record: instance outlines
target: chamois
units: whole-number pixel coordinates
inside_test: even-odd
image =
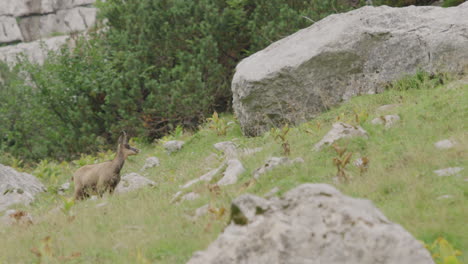
[[[107,190],[112,194],[120,180],[120,172],[127,157],[131,155],[136,155],[139,151],[138,149],[134,148],[129,145],[126,133],[123,131],[118,140],[118,146],[115,158],[112,160],[97,164],[86,165],[78,169],[74,174],[72,179],[73,179],[75,186],[74,198],[77,200],[88,198],[91,192],[97,193],[101,197]]]

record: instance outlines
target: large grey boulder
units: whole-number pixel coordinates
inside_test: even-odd
[[[232,264],[236,263],[269,264],[277,263],[312,264],[396,264],[425,264],[434,263],[429,253],[420,242],[415,239],[399,225],[391,222],[369,201],[347,197],[328,184],[304,184],[286,193],[284,198],[267,200],[253,195],[244,195],[235,199],[232,204],[231,223],[217,239],[204,252],[196,252],[188,264]]]
[[[30,174],[24,173],[19,172],[10,167],[0,164],[0,212],[6,210],[10,206],[16,204],[23,204],[28,205],[35,199],[35,195],[46,190],[44,186],[37,178]]]
[[[342,14],[331,15],[307,28],[274,43],[240,62],[232,81],[233,107],[242,127],[244,134],[254,136],[266,131],[272,126],[281,126],[285,123],[299,123],[311,119],[320,112],[353,96],[361,94],[371,94],[383,91],[384,85],[407,74],[413,74],[419,69],[431,72],[468,72],[468,2],[456,7],[447,8],[433,7],[417,7],[393,8],[385,6],[375,7],[368,6]]]

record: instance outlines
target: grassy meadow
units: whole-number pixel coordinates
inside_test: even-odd
[[[263,165],[269,157],[284,155],[281,143],[270,132],[261,137],[245,138],[233,115],[221,115],[219,122],[208,121],[197,131],[177,131],[161,140],[178,139],[186,142],[181,151],[168,155],[159,141],[147,146],[134,138],[131,143],[142,150],[139,155],[130,157],[126,162],[122,174],[136,172],[156,182],[157,186],[119,195],[105,196],[101,199],[71,203],[66,200],[72,196],[73,187],[62,196],[57,193],[58,186],[67,181],[79,166],[113,158],[113,152],[104,152],[72,162],[43,161],[32,166],[23,166],[21,160],[10,157],[3,158],[9,165],[38,176],[48,188],[48,192],[40,195],[30,207],[16,207],[33,215],[34,223],[30,225],[16,225],[0,228],[0,263],[185,263],[195,251],[205,249],[218,235],[229,222],[230,200],[246,192],[262,196],[277,186],[280,190],[279,195],[303,183],[330,183],[349,196],[370,199],[390,220],[400,224],[416,238],[429,244],[441,236],[464,254],[459,257],[460,264],[468,261],[468,85],[452,83],[437,86],[433,80],[413,77],[404,79],[382,94],[359,96],[318,116],[309,122],[290,129],[285,138],[290,147],[290,158],[302,157],[305,162],[277,168],[265,174],[256,182],[251,181],[253,171]],[[211,185],[204,182],[187,189],[202,195],[199,199],[174,204],[170,201],[181,185],[219,166],[223,161],[222,155],[213,147],[214,143],[231,140],[241,148],[263,148],[260,152],[240,158],[246,170],[237,183],[214,190]],[[329,130],[337,120],[361,126],[369,133],[369,139],[358,138],[342,139],[336,144],[352,153],[352,160],[363,157],[369,159],[369,169],[363,173],[353,163],[346,166],[345,171],[351,178],[348,183],[334,181],[337,171],[332,159],[338,156],[333,148],[326,147],[318,153],[312,148]],[[371,120],[385,114],[399,114],[402,120],[391,128],[371,124]],[[457,176],[439,177],[432,171],[449,167],[465,167]],[[434,142],[448,138],[457,142],[454,148],[443,150],[435,149]],[[140,172],[146,159],[152,156],[158,157],[162,165]],[[195,209],[209,203],[211,211],[194,221]],[[386,112],[378,112],[376,108],[389,104],[399,104]],[[227,135],[221,135],[225,126]],[[211,184],[220,179],[219,174]],[[68,209],[59,209],[66,204]],[[442,195],[451,195],[444,199]]]

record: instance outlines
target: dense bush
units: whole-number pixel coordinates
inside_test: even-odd
[[[63,49],[57,54],[49,56],[43,66],[34,65],[25,61],[10,71],[5,67],[1,70],[3,82],[0,86],[0,149],[26,159],[37,159],[49,156],[56,158],[69,158],[83,152],[92,152],[105,145],[112,146],[119,131],[125,129],[129,134],[150,140],[159,137],[178,125],[194,126],[215,111],[229,111],[231,101],[230,82],[236,64],[243,58],[275,41],[292,33],[332,13],[343,11],[359,6],[359,1],[321,0],[300,1],[294,0],[110,0],[99,4],[103,25],[85,39],[77,40],[74,50]],[[22,81],[21,75],[27,76],[26,81]]]

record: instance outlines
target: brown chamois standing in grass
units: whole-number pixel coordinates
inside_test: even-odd
[[[96,193],[101,196],[107,191],[108,191],[112,194],[120,180],[120,172],[127,157],[131,155],[136,155],[139,151],[138,149],[134,148],[129,145],[126,133],[122,131],[122,135],[118,138],[118,147],[116,155],[113,160],[97,164],[86,165],[78,169],[74,174],[72,179],[73,179],[75,186],[74,199],[79,200],[84,199],[89,197],[91,192]]]

